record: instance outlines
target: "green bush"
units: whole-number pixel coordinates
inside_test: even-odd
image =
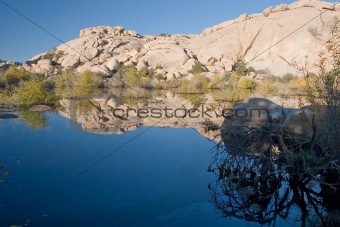
[[[243,76],[239,79],[238,83],[238,87],[244,89],[248,89],[252,88],[256,86],[256,83],[252,81],[249,77]]]
[[[248,70],[245,63],[242,61],[238,61],[240,62],[235,63],[233,67],[233,71],[234,71],[240,76],[245,76],[247,74]]]
[[[0,88],[5,88],[7,83],[6,84],[7,81],[4,74],[1,72],[0,73]]]
[[[194,65],[192,65],[192,73],[197,74],[204,72],[205,70],[201,63],[197,61],[196,61]]]
[[[43,55],[42,59],[46,59],[52,61],[53,57],[54,57],[54,53],[50,51],[48,52],[44,55]]]
[[[256,74],[268,74],[268,71],[267,70],[259,69],[261,70],[256,70]]]
[[[172,82],[178,84],[180,93],[189,93],[187,94],[196,93],[201,93],[206,91],[209,89],[210,81],[206,76],[199,74],[195,74],[193,79],[189,81],[185,79],[181,80],[173,80],[179,82]]]
[[[255,93],[257,96],[262,97],[269,97],[275,95],[277,95],[278,91],[278,89],[276,85],[275,85],[271,79],[268,79],[261,81],[256,88]]]
[[[256,72],[255,68],[254,67],[250,67],[246,70],[249,72]]]
[[[221,75],[220,74],[216,74],[211,81],[209,87],[212,89],[221,89],[223,86],[224,81]]]
[[[138,73],[140,78],[144,78],[149,77],[149,72],[147,68],[142,68],[141,71],[140,69]]]
[[[54,105],[55,101],[56,100],[54,95],[50,92],[48,90],[46,87],[46,81],[30,80],[32,81],[28,81],[24,82],[21,86],[17,88],[16,92],[17,102],[22,105],[27,106],[38,104]]]
[[[5,78],[6,76],[7,83],[12,84],[16,84],[20,81],[22,77],[22,72],[15,66],[13,65],[8,68],[8,69],[5,73]]]
[[[238,72],[233,71],[235,72],[233,72],[228,76],[229,78],[229,84],[234,87],[238,84],[239,76],[237,73]]]
[[[64,52],[62,51],[58,51],[56,54],[56,57],[58,61],[61,57],[63,57],[64,56]]]
[[[157,36],[166,37],[168,37],[172,36],[166,33],[160,33],[158,34],[157,35]]]
[[[209,87],[210,79],[205,76],[201,74],[195,74],[194,76],[193,83],[196,88],[200,91],[204,91],[208,89]]]
[[[157,80],[164,80],[164,76],[161,74],[156,74],[155,77]]]

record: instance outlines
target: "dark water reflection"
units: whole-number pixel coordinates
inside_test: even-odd
[[[226,152],[225,148],[221,147],[215,150],[213,164],[209,167],[209,171],[214,173],[217,179],[215,183],[209,186],[211,190],[211,201],[222,217],[226,218],[235,217],[246,221],[258,223],[262,225],[267,225],[278,226],[277,222],[281,219],[295,221],[298,226],[340,226],[340,198],[339,193],[335,188],[331,188],[327,185],[320,185],[318,179],[313,179],[306,174],[299,174],[299,166],[285,165],[281,160],[275,160],[271,157],[247,154],[231,154]],[[323,178],[327,177],[327,173],[321,173],[318,178]]]

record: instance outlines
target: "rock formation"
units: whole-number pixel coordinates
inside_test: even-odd
[[[38,73],[58,73],[58,68],[66,69],[73,68],[80,73],[87,70],[111,76],[119,66],[133,64],[139,68],[149,67],[170,78],[177,77],[183,74],[187,74],[195,62],[199,61],[211,73],[231,71],[234,64],[239,61],[243,61],[257,69],[268,69],[272,74],[280,76],[287,73],[298,74],[307,69],[311,72],[317,72],[320,52],[325,50],[325,45],[330,36],[330,32],[334,17],[340,17],[340,5],[316,0],[301,0],[289,5],[283,4],[265,9],[262,13],[250,15],[244,14],[237,18],[206,29],[199,35],[173,35],[161,34],[150,36],[141,36],[136,31],[126,30],[122,27],[111,27],[105,26],[82,29],[79,38],[69,41],[46,53],[41,54],[28,60],[24,67],[28,70]]]
[[[10,61],[4,61],[0,60],[0,71],[6,71],[11,65],[15,65],[16,64]]]

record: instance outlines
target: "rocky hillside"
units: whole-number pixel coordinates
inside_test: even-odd
[[[231,71],[235,62],[243,61],[257,69],[269,70],[272,74],[280,76],[286,73],[299,74],[306,68],[311,72],[316,72],[319,61],[319,53],[325,50],[326,41],[330,38],[330,30],[335,17],[340,17],[340,3],[334,7],[334,3],[323,2],[316,0],[301,0],[289,5],[283,4],[265,9],[262,13],[250,15],[244,14],[238,18],[206,29],[199,35],[174,35],[160,34],[152,36],[143,36],[134,31],[126,30],[122,27],[112,27],[104,26],[84,29],[80,31],[80,36],[46,53],[41,54],[28,60],[24,66],[27,70],[38,73],[56,73],[61,69],[68,69],[73,68],[80,73],[86,70],[103,74],[110,75],[122,64],[126,65],[133,64],[139,69],[146,67],[152,68],[158,73],[164,75],[168,78],[178,77],[182,74],[187,74],[195,62],[200,62],[210,73]]]

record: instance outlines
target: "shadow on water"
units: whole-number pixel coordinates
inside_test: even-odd
[[[225,147],[219,146],[214,152],[214,157],[211,165],[208,170],[216,175],[216,181],[213,185],[209,185],[211,196],[210,200],[222,218],[230,218],[232,217],[258,223],[262,225],[269,225],[276,226],[279,219],[294,222],[299,222],[301,226],[340,226],[340,196],[336,189],[324,183],[320,183],[320,179],[330,178],[331,174],[325,170],[318,175],[318,179],[314,179],[306,174],[300,174],[299,165],[292,165],[266,155],[238,154],[227,152]]]

